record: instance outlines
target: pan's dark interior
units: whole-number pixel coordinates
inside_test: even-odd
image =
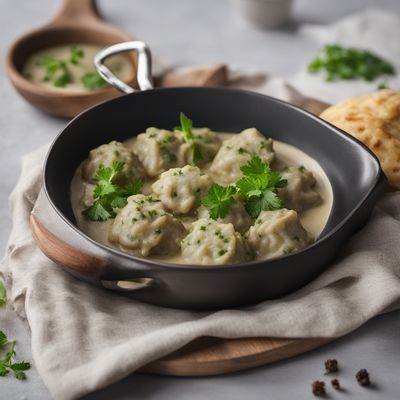
[[[75,118],[56,139],[49,154],[45,168],[45,184],[49,195],[54,204],[70,222],[75,222],[69,198],[71,179],[76,168],[87,156],[89,151],[95,147],[113,140],[122,141],[143,131],[148,127],[172,128],[178,124],[180,111],[191,117],[196,126],[207,126],[214,130],[238,132],[249,127],[256,127],[265,135],[291,144],[301,149],[319,162],[330,180],[333,189],[334,203],[329,220],[321,236],[326,234],[345,218],[370,191],[379,175],[379,164],[372,154],[364,147],[344,133],[319,119],[288,104],[266,96],[244,91],[216,88],[168,88],[130,94],[99,104]]]

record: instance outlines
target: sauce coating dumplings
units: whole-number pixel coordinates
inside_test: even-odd
[[[185,235],[186,231],[181,222],[172,215],[166,212],[160,201],[154,197],[138,194],[128,198],[128,202],[126,206],[118,210],[117,215],[111,227],[109,234],[109,241],[120,246],[125,250],[144,256],[151,254],[158,255],[174,255],[179,251],[181,239]]]
[[[240,167],[248,161],[255,155],[259,157],[265,163],[270,164],[274,158],[273,143],[271,139],[266,139],[256,128],[249,128],[227,140],[223,144],[212,162],[210,169],[211,175],[215,181],[221,184],[230,184],[235,182],[242,177],[242,173]]]
[[[241,201],[235,201],[231,206],[227,214],[224,218],[218,218],[217,221],[225,224],[229,223],[233,224],[236,231],[243,234],[249,229],[252,224],[252,220],[246,211],[244,206]],[[207,208],[203,206],[198,208],[197,214],[199,218],[209,218],[209,212]]]
[[[152,186],[153,191],[160,199],[164,206],[176,213],[181,214],[185,214],[190,212],[197,206],[199,205],[201,199],[213,183],[210,177],[202,173],[198,167],[187,165],[182,168],[173,168],[161,174],[160,179],[155,182]]]
[[[124,164],[122,171],[117,174],[114,180],[115,182],[123,185],[131,182],[136,178],[141,178],[145,175],[143,167],[135,154],[126,146],[123,143],[115,141],[100,146],[90,151],[88,159],[84,163],[82,167],[82,175],[85,180],[92,183],[97,170],[101,166],[110,167],[113,161],[123,162]]]
[[[183,167],[186,163],[179,150],[183,143],[181,135],[177,132],[173,132],[152,127],[147,129],[145,133],[138,134],[133,150],[143,165],[147,174],[151,177],[156,177],[161,173],[171,168],[178,167]]]
[[[232,224],[226,224],[215,221],[211,219],[203,218],[193,223],[190,232],[182,241],[181,247],[182,249],[182,256],[185,262],[192,264],[207,265],[214,265],[231,264],[244,262],[250,260],[250,254],[243,238],[240,234],[236,232]]]
[[[265,138],[256,128],[250,128],[238,133],[215,132],[207,128],[194,128],[191,120],[181,112],[179,128],[168,130],[151,127],[122,143],[115,141],[93,149],[76,171],[71,184],[71,205],[79,228],[94,240],[132,255],[172,264],[211,265],[228,265],[271,259],[301,250],[313,242],[313,237],[319,236],[328,220],[332,204],[332,192],[328,178],[318,163],[302,151],[286,143]]]
[[[249,245],[256,254],[257,258],[268,259],[292,253],[305,247],[312,242],[311,238],[299,221],[297,212],[293,210],[283,209],[272,211],[262,211],[256,220],[255,223],[249,230],[245,236]]]
[[[312,207],[319,205],[322,201],[320,194],[315,190],[316,180],[313,174],[309,171],[302,167],[297,168],[293,167],[289,167],[284,170],[281,173],[282,178],[287,180],[287,186],[279,190],[279,194],[284,203],[286,208],[296,210],[297,212],[301,212]]]

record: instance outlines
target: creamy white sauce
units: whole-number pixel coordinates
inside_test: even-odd
[[[327,176],[318,162],[299,149],[286,143],[274,140],[274,149],[276,158],[273,164],[273,169],[280,169],[286,166],[293,166],[297,167],[302,166],[313,173],[317,183],[315,189],[320,195],[322,199],[322,203],[301,213],[300,220],[305,229],[315,238],[319,236],[326,224],[332,207],[333,198],[331,185]],[[97,222],[89,220],[82,215],[82,211],[85,207],[82,203],[85,188],[88,184],[82,180],[81,165],[75,173],[71,183],[71,202],[73,211],[79,228],[90,237],[97,241],[110,247],[120,249],[108,241],[108,232],[113,221]],[[153,256],[149,258],[171,263],[177,263],[184,264],[180,254],[173,256],[169,256],[159,257]],[[154,180],[146,182],[142,190],[145,195],[151,193],[151,186]],[[223,141],[235,135],[231,133],[219,133],[222,137]],[[182,221],[187,228],[195,218],[186,217],[186,223]],[[136,137],[124,141],[128,146],[132,146]],[[206,165],[201,171],[207,173],[209,169]]]
[[[67,93],[86,92],[91,91],[84,87],[80,80],[83,75],[95,72],[94,62],[93,64],[94,57],[103,47],[94,45],[84,44],[69,44],[54,47],[50,47],[32,55],[27,61],[24,66],[22,72],[25,77],[33,83],[41,87],[54,91]],[[65,62],[70,73],[73,81],[64,87],[55,87],[53,82],[44,80],[46,73],[46,68],[42,66],[38,65],[38,61],[42,55],[50,56]],[[127,56],[121,55],[116,55],[107,59],[105,63],[110,69],[114,73],[123,81],[128,82],[133,79],[135,73],[133,64]],[[76,66],[70,62],[71,49],[74,45],[83,50],[84,55]]]

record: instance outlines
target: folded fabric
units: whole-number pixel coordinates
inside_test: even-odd
[[[29,218],[41,186],[41,173],[46,147],[24,157],[21,177],[11,197],[13,225],[6,255],[1,264],[1,272],[9,290],[10,298],[17,312],[28,321],[32,335],[33,358],[39,373],[55,399],[74,399],[119,380],[142,366],[183,346],[197,337],[208,336],[228,338],[251,337],[336,337],[346,334],[381,312],[400,306],[400,193],[388,193],[378,204],[368,225],[350,241],[330,268],[310,284],[290,296],[240,309],[224,310],[213,312],[194,312],[162,308],[134,301],[79,281],[64,272],[39,251],[30,233]]]

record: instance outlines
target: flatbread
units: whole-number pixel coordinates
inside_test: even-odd
[[[392,188],[398,190],[400,189],[400,91],[388,90],[381,90],[381,91],[368,95],[353,97],[328,108],[320,114],[320,117],[352,135],[361,141],[375,153],[381,164],[383,170],[387,177]]]

